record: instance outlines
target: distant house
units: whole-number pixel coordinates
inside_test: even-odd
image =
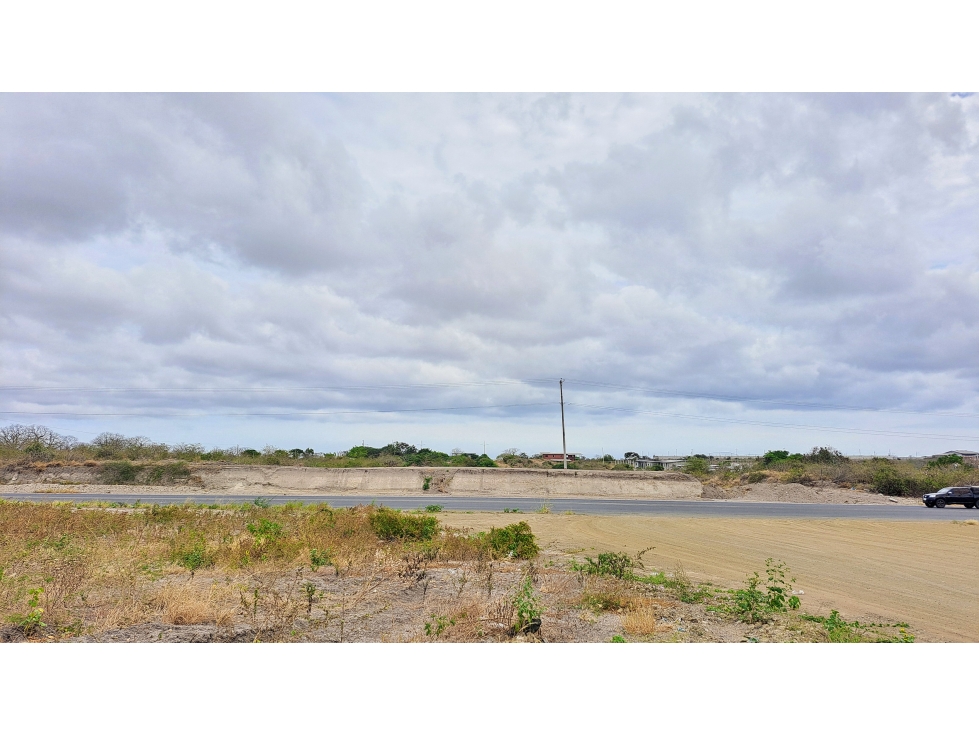
[[[674,470],[685,468],[686,463],[685,458],[679,457],[653,457],[642,455],[632,454],[616,463],[631,465],[634,469],[651,469]]]
[[[565,455],[562,453],[542,453],[540,458],[546,461],[563,461]],[[575,461],[584,459],[584,456],[571,453],[567,453],[567,461]]]
[[[941,454],[937,454],[927,458],[934,460],[944,456],[958,455],[962,457],[964,464],[972,466],[979,467],[979,452],[963,450],[957,450],[953,451],[948,451]]]

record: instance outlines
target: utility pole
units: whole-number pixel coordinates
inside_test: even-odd
[[[563,377],[559,381],[561,409],[562,435],[563,463],[563,468],[567,470],[567,453],[566,448],[565,425],[563,393]]]

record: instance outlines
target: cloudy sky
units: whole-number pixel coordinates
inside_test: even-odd
[[[979,446],[979,97],[958,95],[245,95],[5,95],[0,102],[0,423],[40,423],[87,440],[105,429],[164,441],[334,449],[402,440],[448,451],[561,450],[557,378],[565,377],[569,451],[715,454],[832,445],[850,453],[924,453]]]

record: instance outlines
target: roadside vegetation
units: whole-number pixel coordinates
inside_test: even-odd
[[[91,468],[97,483],[162,485],[196,483],[192,464],[215,462],[234,464],[339,468],[380,467],[499,467],[561,469],[563,462],[552,462],[509,448],[494,459],[486,455],[454,451],[450,454],[397,441],[380,448],[361,445],[339,453],[318,453],[311,448],[282,449],[267,445],[262,450],[238,447],[206,450],[199,444],[166,445],[141,437],[129,437],[105,432],[86,444],[41,426],[12,425],[0,429],[0,469],[8,471],[23,468],[37,470],[84,466]],[[775,449],[751,461],[695,454],[686,458],[682,471],[711,486],[728,487],[764,482],[854,488],[894,496],[915,496],[947,486],[979,484],[979,467],[969,466],[959,455],[942,456],[934,460],[880,458],[852,460],[830,447],[816,447],[804,454]],[[569,462],[569,470],[601,470],[634,471],[630,464],[607,455],[600,458]],[[425,477],[426,490],[433,478]],[[626,458],[639,455],[627,451]]]
[[[528,522],[503,523],[484,532],[446,527],[435,507],[410,513],[372,505],[346,509],[296,504],[277,506],[260,500],[242,505],[125,506],[117,504],[0,502],[0,641],[403,641],[426,642],[475,641],[913,641],[907,625],[846,620],[835,611],[825,617],[805,614],[784,564],[770,559],[763,574],[750,573],[741,589],[692,582],[680,566],[668,573],[643,567],[643,556],[612,552],[581,556],[541,550]]]

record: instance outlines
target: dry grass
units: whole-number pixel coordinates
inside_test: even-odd
[[[151,603],[159,609],[161,621],[167,624],[180,625],[191,625],[213,623],[222,626],[229,626],[233,623],[236,611],[229,594],[220,595],[214,585],[205,590],[196,587],[190,583],[174,583],[161,588],[152,599]]]
[[[0,640],[33,635],[40,639],[76,638],[136,640],[175,639],[221,639],[283,641],[607,641],[623,632],[635,640],[692,639],[740,640],[744,635],[737,623],[721,619],[696,604],[661,598],[677,591],[654,583],[575,573],[568,564],[572,556],[552,550],[533,562],[493,556],[488,541],[469,531],[438,527],[425,538],[382,539],[371,520],[380,510],[370,507],[336,510],[323,506],[136,507],[0,502]],[[520,591],[528,579],[542,625],[539,633],[515,634]],[[28,631],[22,619],[42,608],[43,626]],[[681,620],[710,618],[710,630]],[[575,520],[542,516],[538,521]]]

